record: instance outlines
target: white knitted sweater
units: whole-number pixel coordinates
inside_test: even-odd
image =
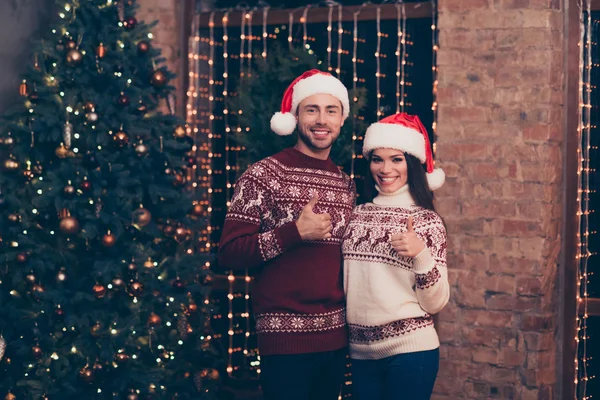
[[[397,192],[390,195],[379,194],[372,202],[356,207],[343,239],[342,249],[344,258],[344,287],[346,294],[351,357],[355,359],[379,359],[403,353],[430,350],[439,347],[439,341],[431,315],[440,311],[449,301],[449,288],[446,263],[446,231],[442,220],[437,213],[415,205],[406,185]],[[390,236],[395,232],[406,232],[408,216],[413,216],[413,226],[417,236],[428,246],[415,258],[401,256],[391,247]]]

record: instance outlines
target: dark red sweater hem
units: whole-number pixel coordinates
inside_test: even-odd
[[[300,333],[257,333],[259,351],[261,355],[313,353],[338,350],[348,346],[348,339],[346,327],[324,332]]]

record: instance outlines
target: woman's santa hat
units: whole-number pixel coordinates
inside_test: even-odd
[[[368,159],[372,151],[379,148],[388,148],[402,151],[411,155],[419,159],[426,167],[426,175],[430,190],[435,190],[441,187],[445,181],[445,174],[442,169],[434,169],[434,163],[433,156],[427,131],[421,122],[418,116],[413,116],[406,113],[399,113],[387,117],[369,126],[364,137],[363,148],[363,156]]]
[[[270,124],[272,130],[279,135],[289,135],[294,132],[297,123],[296,114],[299,103],[303,100],[315,94],[328,94],[333,96],[342,102],[342,112],[344,120],[348,117],[350,106],[348,92],[346,88],[341,81],[330,74],[316,69],[312,69],[304,73],[294,80],[286,90],[283,97],[281,105],[281,111],[275,113],[271,119]]]

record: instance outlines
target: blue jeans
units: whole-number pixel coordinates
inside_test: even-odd
[[[346,364],[347,347],[339,350],[315,353],[294,354],[286,355],[267,355],[261,357],[261,382],[264,396],[263,400],[337,400],[343,383]]]
[[[439,367],[439,349],[401,354],[378,360],[358,360],[352,359],[352,384],[353,396],[360,400],[430,400]]]

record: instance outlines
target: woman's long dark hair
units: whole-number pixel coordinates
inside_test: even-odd
[[[421,207],[429,210],[436,211],[434,205],[434,196],[427,182],[425,167],[417,157],[404,152],[407,165],[407,170],[409,190],[416,204]],[[376,195],[375,184],[370,170],[371,156],[370,154],[366,164],[366,170],[364,182],[365,186],[364,191],[367,201],[371,201]]]

